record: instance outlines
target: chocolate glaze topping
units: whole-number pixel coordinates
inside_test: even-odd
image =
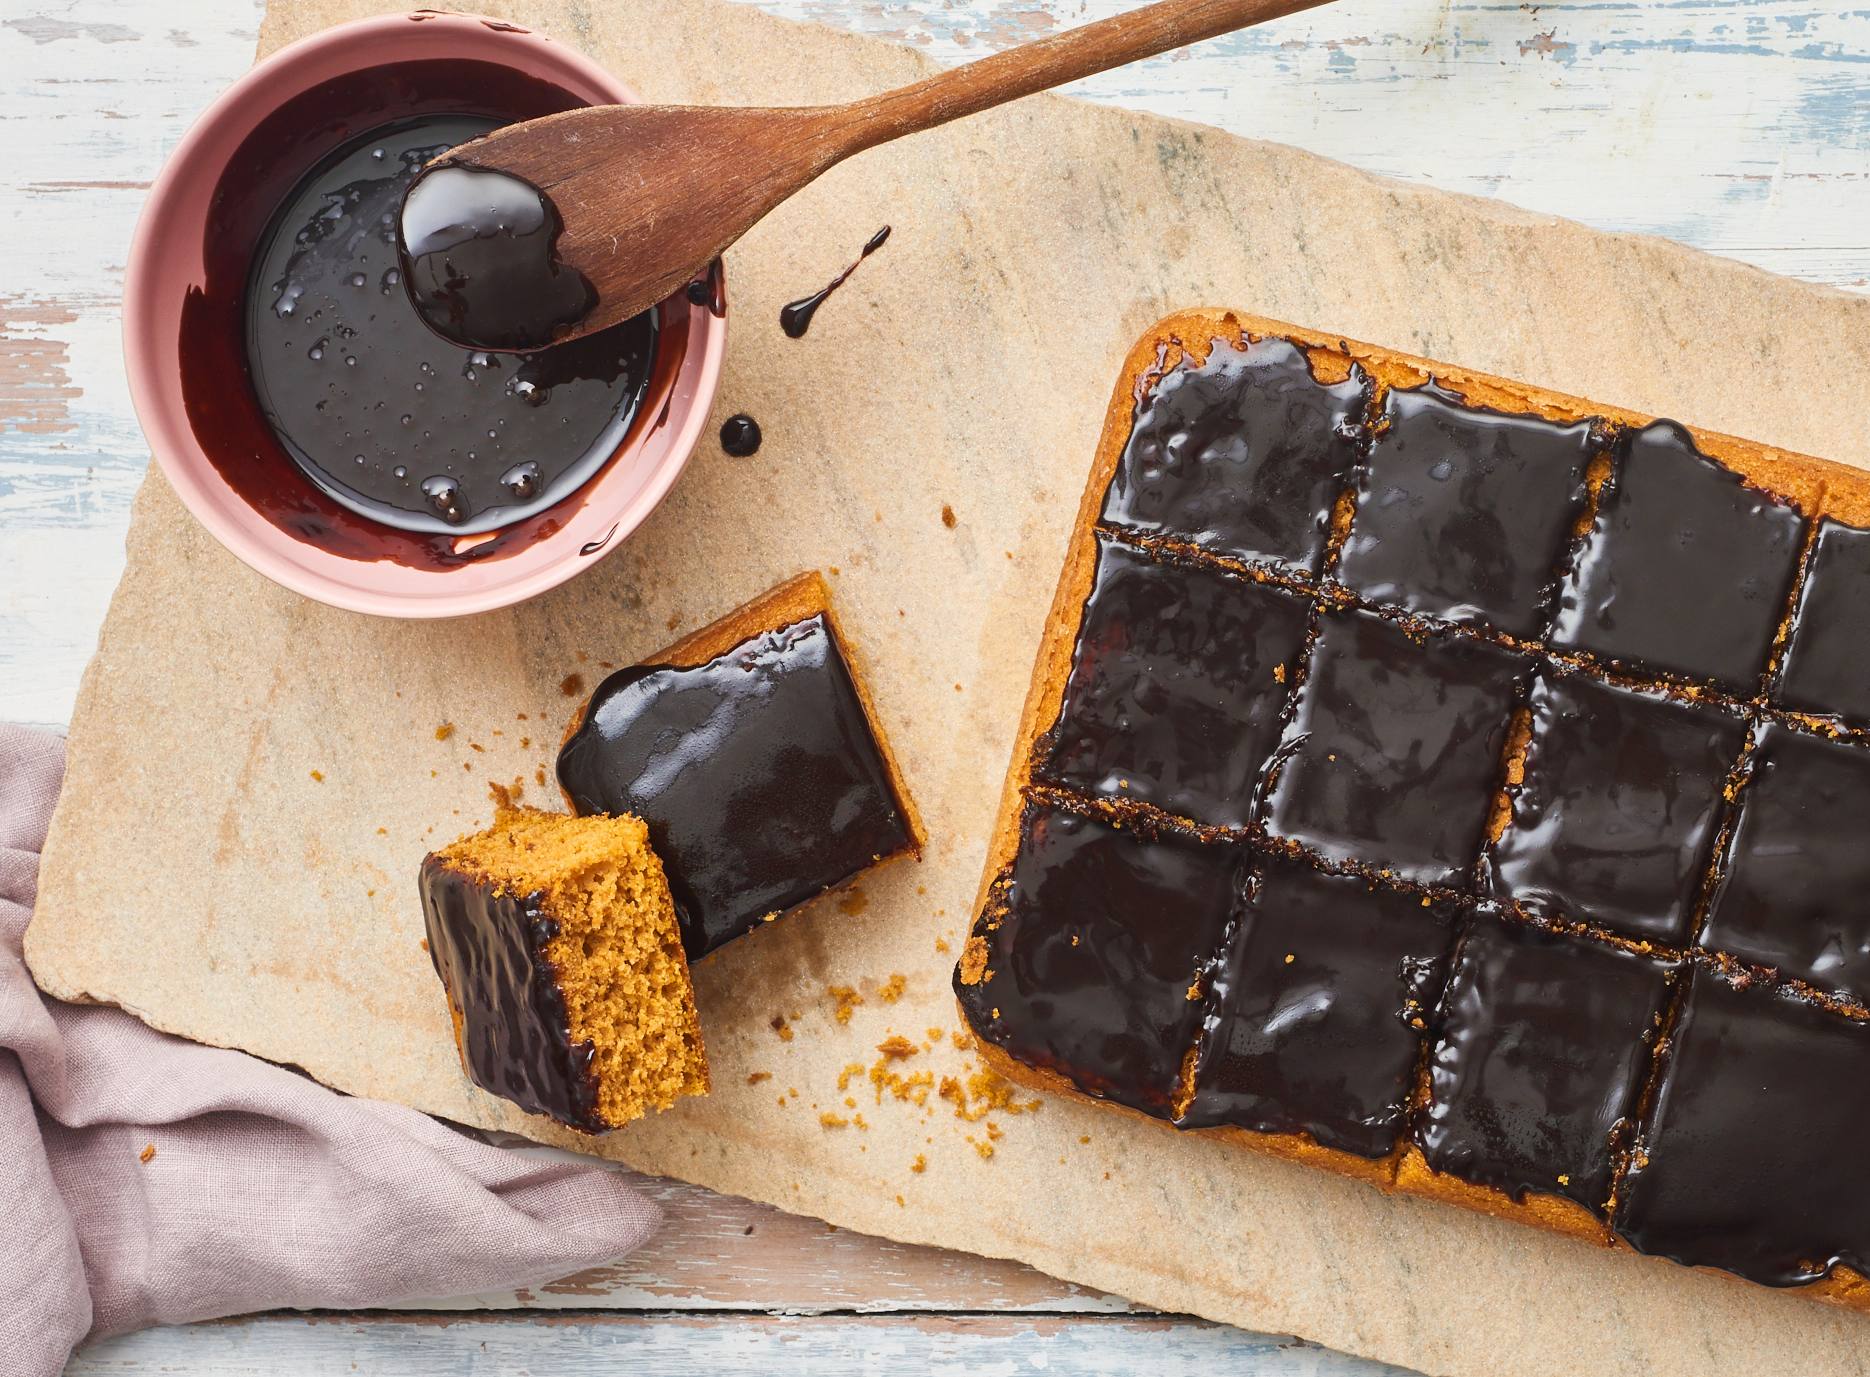
[[[1171,1117],[1185,1053],[1192,1045],[1202,1009],[1197,984],[1218,949],[1234,904],[1243,854],[1230,847],[1200,845],[1170,837],[1157,838],[1065,812],[1032,806],[1024,815],[1020,856],[996,884],[990,904],[1001,920],[986,933],[985,977],[975,984],[957,980],[955,990],[979,1034],[1020,1060],[1066,1077],[1082,1090],[1165,1119]]]
[[[1588,650],[1616,662],[1720,682],[1744,695],[1755,690],[1786,605],[1806,524],[1794,508],[1745,485],[1738,476],[1702,455],[1687,432],[1674,422],[1660,421],[1620,438],[1613,473],[1599,495],[1596,519],[1562,592],[1553,632],[1553,643]]]
[[[1463,884],[1479,850],[1518,688],[1530,665],[1525,658],[1479,640],[1445,637],[1416,640],[1405,630],[1368,612],[1325,613],[1297,708],[1279,747],[1264,820],[1272,834],[1309,846],[1331,861],[1361,863],[1421,884]]]
[[[1132,432],[1105,497],[1103,519],[1139,531],[1184,539],[1220,554],[1315,572],[1321,559],[1331,509],[1357,457],[1371,382],[1358,368],[1343,383],[1318,383],[1304,352],[1276,337],[1239,347],[1219,339],[1199,367],[1183,362],[1158,380],[1138,401]]]
[[[644,393],[658,331],[655,311],[543,354],[512,357],[465,350],[437,339],[417,315],[403,284],[396,244],[396,214],[403,192],[427,159],[498,124],[482,116],[439,114],[370,129],[324,157],[285,199],[254,261],[245,307],[246,364],[263,413],[294,463],[321,491],[360,516],[404,530],[472,534],[509,526],[565,499],[598,471],[621,444]]]
[[[1434,1171],[1515,1197],[1550,1194],[1582,1204],[1640,1249],[1786,1286],[1870,1260],[1870,1196],[1857,1186],[1859,1145],[1870,1135],[1870,1023],[1849,1018],[1837,994],[1870,1004],[1870,746],[1856,733],[1822,736],[1779,704],[1870,730],[1870,534],[1827,520],[1819,531],[1776,684],[1764,682],[1808,529],[1802,515],[1699,454],[1685,430],[1664,421],[1635,432],[1490,413],[1432,386],[1390,393],[1376,431],[1364,425],[1368,380],[1320,385],[1296,345],[1271,339],[1175,366],[1140,390],[1130,437],[1105,495],[1093,585],[1081,608],[1058,720],[1034,740],[1016,854],[991,885],[955,982],[969,1026],[1017,1060],[1181,1126],[1306,1134],[1324,1147],[1381,1159],[1407,1134]],[[1334,503],[1354,471],[1358,503],[1335,560],[1327,560]],[[1588,534],[1575,537],[1604,444],[1610,461]],[[1282,565],[1248,579],[1239,561]]]
[[[1834,742],[1773,723],[1763,729],[1750,761],[1751,775],[1740,796],[1739,810],[1701,941],[1706,945],[1782,971],[1828,991],[1843,991],[1870,1005],[1870,751],[1859,745]]]
[[[1827,519],[1820,523],[1779,677],[1779,699],[1793,709],[1838,718],[1856,727],[1870,727],[1870,574],[1870,531]]]
[[[1145,554],[1101,539],[1094,586],[1087,600],[1061,714],[1037,767],[1041,776],[1103,795],[1139,800],[1212,826],[1243,827],[1250,821],[1256,781],[1279,729],[1278,719],[1305,635],[1310,601],[1225,572],[1155,564]]]
[[[593,1044],[571,1041],[566,1006],[545,952],[559,928],[542,906],[542,896],[502,893],[497,886],[453,869],[432,853],[421,863],[420,886],[430,957],[460,1021],[460,1044],[467,1071],[477,1085],[522,1107],[586,1132],[602,1132],[608,1127],[598,1113]]]
[[[400,210],[400,257],[408,293],[422,319],[443,339],[472,350],[541,350],[586,316],[597,303],[597,292],[583,274],[559,261],[555,250],[563,222],[550,198],[526,180],[501,171],[447,163],[420,171],[405,193]]]
[[[1359,474],[1357,509],[1337,570],[1341,582],[1376,602],[1524,636],[1538,633],[1554,593],[1560,555],[1586,502],[1586,469],[1593,451],[1593,422],[1563,425],[1540,418],[1465,406],[1456,395],[1432,385],[1388,394],[1381,429]]]
[[[759,634],[712,661],[693,667],[646,665],[619,670],[601,682],[557,759],[558,779],[579,815],[633,813],[643,818],[669,878],[690,960],[915,844],[860,699],[827,620],[822,614]]]
[[[1637,1154],[1625,1181],[1617,1229],[1635,1248],[1692,1265],[1717,1267],[1768,1285],[1787,1286],[1815,1280],[1840,1262],[1864,1273],[1870,1261],[1870,1193],[1863,1190],[1860,1148],[1870,1137],[1870,1097],[1863,1092],[1864,1068],[1870,1061],[1870,1024],[1843,1019],[1770,988],[1739,989],[1706,968],[1696,968]]]
[[[1510,823],[1491,849],[1484,869],[1487,889],[1498,898],[1515,900],[1540,915],[1594,922],[1630,935],[1675,943],[1684,941],[1722,812],[1726,779],[1739,757],[1746,730],[1739,716],[1709,703],[1682,703],[1657,693],[1615,687],[1578,674],[1556,675],[1542,670],[1530,699],[1532,729],[1523,782],[1514,795]]]
[[[1647,1070],[1667,987],[1667,971],[1659,963],[1615,948],[1560,938],[1524,925],[1507,925],[1479,916],[1457,946],[1430,1054],[1431,1098],[1414,1136],[1431,1168],[1523,1198],[1528,1192],[1559,1193],[1602,1215],[1611,1187],[1613,1132],[1634,1107]]]
[[[1195,1073],[1195,1094],[1180,1122],[1185,1127],[1237,1126],[1265,1132],[1305,1132],[1323,1145],[1369,1157],[1382,1157],[1393,1147],[1403,1125],[1427,1018],[1438,997],[1453,929],[1446,910],[1409,895],[1373,888],[1361,878],[1321,874],[1300,864],[1270,859],[1257,874],[1239,926],[1215,979]]]

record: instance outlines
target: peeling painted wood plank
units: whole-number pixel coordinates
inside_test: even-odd
[[[1863,95],[1870,50],[1870,10],[1779,0],[1571,0],[1540,4],[1443,0],[1341,0],[1324,7],[1079,83],[1073,93],[1287,143],[1385,175],[1509,201],[1609,229],[1656,233],[1745,259],[1745,245],[1855,245],[1869,200],[1870,104]],[[1126,8],[1129,0],[975,0],[971,3],[864,5],[845,0],[771,0],[767,8],[911,42],[943,61],[956,61]]]
[[[38,435],[67,433],[77,428],[69,413],[70,403],[81,395],[69,372],[69,347],[56,332],[56,327],[73,324],[77,315],[66,305],[18,296],[0,296],[0,435],[9,431]]]
[[[392,1372],[410,1377],[476,1377],[480,1374],[550,1373],[565,1377],[626,1372],[638,1377],[681,1377],[700,1372],[725,1377],[767,1377],[782,1370],[824,1377],[866,1377],[880,1371],[1004,1374],[1037,1371],[1100,1377],[1166,1372],[1216,1372],[1251,1377],[1406,1377],[1405,1370],[1347,1357],[1296,1341],[1183,1318],[833,1317],[814,1319],[751,1316],[728,1326],[695,1317],[581,1316],[576,1323],[529,1318],[354,1318],[281,1316],[155,1330],[90,1346],[67,1367],[67,1377],[172,1373],[203,1377],[348,1377],[355,1373]]]

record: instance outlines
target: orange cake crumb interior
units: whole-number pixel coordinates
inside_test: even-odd
[[[705,1094],[709,1084],[693,993],[671,894],[643,822],[632,816],[582,818],[527,809],[503,811],[492,828],[451,845],[440,854],[450,866],[477,873],[511,892],[540,893],[558,931],[544,947],[565,1002],[571,1040],[593,1044],[599,1115],[613,1127],[673,1103],[679,1096]]]

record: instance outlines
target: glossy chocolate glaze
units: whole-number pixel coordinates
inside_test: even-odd
[[[784,334],[793,339],[802,338],[808,331],[819,309],[853,274],[861,262],[883,246],[891,232],[891,227],[885,224],[864,245],[858,258],[821,289],[803,298],[791,302],[782,307],[780,321]]]
[[[623,441],[643,396],[658,333],[655,312],[542,355],[511,357],[464,350],[434,337],[411,304],[397,257],[396,214],[403,193],[427,159],[500,123],[484,116],[440,113],[378,126],[342,144],[317,164],[286,197],[256,255],[245,304],[245,362],[260,409],[293,462],[323,493],[350,510],[380,524],[424,533],[473,534],[518,523],[564,500],[600,470]]]
[[[1218,339],[1201,366],[1178,365],[1160,379],[1138,400],[1132,431],[1107,491],[1102,514],[1106,521],[1148,533],[1177,537],[1224,555],[1316,572],[1320,564],[1332,507],[1357,459],[1370,392],[1369,380],[1358,368],[1343,382],[1328,385],[1317,382],[1304,352],[1276,337],[1239,347]]]
[[[1739,477],[1701,454],[1686,431],[1673,422],[1659,421],[1620,438],[1613,473],[1601,492],[1595,521],[1563,589],[1552,635],[1553,644],[1586,649],[1615,662],[1719,682],[1744,695],[1756,689],[1787,601],[1806,524],[1795,509],[1743,484]]]
[[[1540,632],[1554,594],[1561,555],[1586,502],[1586,470],[1593,451],[1593,422],[1563,425],[1532,415],[1512,415],[1464,405],[1457,396],[1432,384],[1387,394],[1384,422],[1359,473],[1357,509],[1338,566],[1339,580],[1374,602],[1529,637]]]
[[[545,950],[559,928],[542,906],[542,896],[505,893],[497,886],[451,868],[433,853],[421,863],[420,890],[431,960],[457,1014],[459,1042],[466,1070],[477,1085],[522,1107],[586,1132],[602,1132],[609,1126],[599,1117],[593,1044],[571,1041],[566,1006]]]
[[[1842,991],[1870,1004],[1870,747],[1827,740],[1773,722],[1764,727],[1755,748],[1701,943],[1807,981],[1825,991]]]
[[[1014,859],[992,886],[956,983],[969,1025],[1020,1061],[1184,1127],[1308,1134],[1327,1147],[1381,1159],[1406,1128],[1434,1170],[1521,1198],[1534,1191],[1579,1202],[1645,1250],[1787,1286],[1870,1258],[1870,1206],[1855,1177],[1870,1114],[1860,1083],[1870,1059],[1870,1025],[1762,985],[1740,992],[1714,974],[1720,956],[1645,955],[1543,918],[1566,918],[1671,947],[1699,943],[1870,1002],[1869,745],[1834,741],[1660,682],[1634,688],[1547,658],[1525,697],[1531,735],[1501,837],[1483,849],[1532,656],[1418,618],[1445,618],[1536,639],[1551,615],[1556,639],[1633,673],[1712,680],[1743,698],[1760,688],[1806,529],[1796,509],[1749,489],[1666,421],[1620,437],[1589,535],[1574,542],[1592,451],[1591,428],[1467,411],[1434,387],[1390,394],[1387,431],[1360,440],[1361,377],[1335,391],[1315,383],[1299,349],[1273,340],[1173,370],[1139,398],[1133,430],[1102,510],[1108,526],[1187,541],[1210,553],[1318,571],[1333,498],[1363,442],[1357,508],[1335,575],[1383,612],[1349,610],[1327,589],[1296,701],[1258,785],[1265,796],[1250,840],[1198,842],[1081,817],[1127,795],[1205,823],[1240,824],[1245,761],[1262,749],[1267,623],[1245,595],[1273,596],[1185,550],[1148,562],[1104,534],[1058,723],[1034,743],[1033,774],[1045,803],[1027,803]],[[1827,522],[1817,544],[1776,691],[1790,705],[1869,727],[1870,534]],[[1419,885],[1480,888],[1485,901],[1407,893],[1362,878],[1373,869]],[[1752,721],[1762,722],[1737,805],[1727,797]],[[1189,991],[1203,995],[1196,1056],[1186,1059]],[[1689,932],[1713,872],[1707,931]],[[1678,1002],[1687,1010],[1666,1046],[1661,1023]],[[1409,1109],[1425,1064],[1430,1101]]]
[[[1516,694],[1530,664],[1524,657],[1479,640],[1444,636],[1415,640],[1403,629],[1370,613],[1355,611],[1326,613],[1293,719],[1286,727],[1264,818],[1271,833],[1309,846],[1332,861],[1358,863],[1422,884],[1464,885],[1482,842]]]
[[[675,896],[685,945],[691,960],[913,845],[914,840],[845,660],[822,613],[760,634],[700,666],[641,665],[618,671],[601,682],[558,758],[557,777],[579,815],[634,813],[644,819]]]
[[[1530,698],[1532,728],[1523,781],[1513,797],[1510,821],[1483,865],[1485,887],[1497,898],[1515,900],[1537,914],[1589,921],[1627,934],[1672,943],[1684,942],[1723,810],[1725,781],[1740,756],[1746,726],[1736,714],[1708,703],[1685,703],[1651,692],[1615,687],[1584,675],[1541,671]]]
[[[685,289],[685,295],[692,304],[706,306],[715,317],[724,317],[726,313],[726,297],[723,261],[717,257],[710,264],[702,277],[690,282]]]
[[[1215,570],[1158,564],[1128,547],[1100,537],[1094,586],[1087,600],[1059,720],[1039,749],[1035,770],[1041,777],[1101,795],[1140,800],[1207,825],[1243,828],[1250,820],[1256,781],[1279,732],[1278,716],[1296,669],[1310,611],[1308,599]]]
[[[1430,1053],[1431,1098],[1413,1133],[1431,1168],[1523,1198],[1529,1191],[1568,1197],[1603,1217],[1614,1167],[1612,1133],[1632,1110],[1642,1089],[1667,989],[1667,969],[1656,962],[1616,948],[1559,937],[1522,924],[1503,924],[1479,915],[1456,947]]]
[[[720,429],[719,438],[723,451],[731,457],[749,457],[758,451],[764,438],[756,419],[744,413],[738,413],[725,420]]]
[[[1720,1268],[1768,1285],[1787,1286],[1813,1281],[1841,1262],[1861,1273],[1870,1269],[1870,1193],[1863,1188],[1862,1147],[1870,1138],[1870,1097],[1864,1094],[1864,1067],[1870,1064],[1870,1024],[1844,1019],[1760,985],[1742,991],[1704,967],[1693,970],[1687,1002],[1672,1035],[1659,1089],[1622,1192],[1617,1229],[1637,1249],[1691,1265]]]
[[[1373,888],[1361,878],[1320,874],[1299,863],[1270,859],[1256,876],[1241,921],[1214,981],[1195,1077],[1195,1094],[1180,1122],[1183,1127],[1235,1126],[1266,1132],[1305,1132],[1322,1145],[1373,1158],[1387,1154],[1402,1130],[1424,1030],[1440,990],[1454,927],[1447,911],[1407,894]]]
[[[419,315],[442,338],[469,350],[540,351],[584,318],[597,305],[597,291],[581,273],[558,260],[556,249],[563,222],[551,198],[531,183],[503,171],[446,163],[419,172],[405,193],[400,209],[400,257],[407,291]]]
[[[1825,518],[1820,524],[1784,657],[1777,690],[1779,700],[1793,709],[1839,718],[1855,726],[1870,727],[1870,531]]]
[[[1025,811],[1020,852],[990,901],[999,921],[986,934],[986,978],[971,985],[957,978],[955,990],[975,1031],[1022,1062],[1061,1074],[1087,1093],[1113,1100],[1163,1119],[1171,1117],[1185,1055],[1192,1048],[1202,1010],[1197,983],[1219,949],[1236,897],[1246,854],[1235,847],[1151,837],[1057,810],[1033,806]]]

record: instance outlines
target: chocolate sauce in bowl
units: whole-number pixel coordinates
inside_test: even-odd
[[[245,305],[246,363],[261,410],[293,462],[321,491],[359,515],[406,530],[471,534],[494,530],[555,505],[591,478],[619,447],[643,396],[658,333],[655,311],[548,351],[514,356],[460,348],[436,337],[410,299],[397,249],[398,214],[406,191],[429,160],[499,124],[486,116],[444,113],[399,120],[345,140],[319,161],[287,195],[257,251]]]
[[[250,368],[246,326],[256,257],[273,234],[277,213],[305,178],[343,145],[401,121],[472,115],[489,127],[572,109],[583,102],[571,90],[499,63],[461,58],[394,61],[339,76],[293,95],[256,124],[228,159],[207,201],[201,227],[200,258],[180,305],[175,351],[184,413],[196,442],[232,495],[278,532],[324,555],[437,572],[516,556],[563,530],[599,486],[586,482],[550,505],[534,504],[524,516],[509,507],[505,524],[476,533],[472,516],[463,528],[425,517],[423,527],[391,525],[362,504],[341,502],[310,478],[267,414]],[[612,449],[596,456],[595,474],[629,458],[635,438],[650,428],[672,397],[694,331],[706,315],[678,297],[657,307],[655,338],[640,399]],[[425,349],[444,349],[404,300],[403,311]],[[339,451],[334,466],[355,468],[355,448]]]

